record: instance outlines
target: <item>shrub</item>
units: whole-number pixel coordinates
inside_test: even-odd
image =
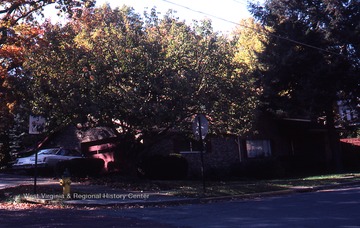
[[[304,156],[293,156],[291,157],[283,157],[279,158],[285,170],[287,176],[300,176],[317,175],[322,174],[327,172],[328,170],[327,166],[325,162],[318,159],[311,158]]]
[[[61,177],[62,175],[65,171],[67,168],[69,171],[71,176],[82,177],[98,175],[104,168],[104,162],[102,159],[94,158],[77,158],[72,160],[62,161],[60,162],[56,165],[55,170],[57,176]]]
[[[238,163],[234,163],[232,166],[231,171],[231,175],[235,177],[248,178],[264,179],[275,178],[280,177],[284,175],[284,170],[280,163],[275,159],[253,159]]]
[[[171,154],[167,156],[157,155],[145,158],[141,164],[139,168],[139,174],[143,177],[151,179],[170,180],[183,179],[187,177],[188,168],[188,164],[186,159],[180,155],[176,154]]]
[[[353,145],[348,143],[341,143],[342,157],[343,162],[344,170],[349,171],[354,171],[352,172],[360,171],[360,146]]]

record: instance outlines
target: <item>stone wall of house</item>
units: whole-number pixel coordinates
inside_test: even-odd
[[[168,154],[174,153],[174,142],[173,137],[169,136],[171,137],[165,138],[164,138],[160,140],[148,147],[147,156],[160,155],[170,155]],[[144,145],[147,146],[148,146],[148,144]]]
[[[211,145],[206,145],[206,151],[203,156],[204,160],[204,170],[206,175],[215,176],[219,176],[226,175],[230,170],[231,165],[239,161],[239,147],[237,143],[237,136],[211,136],[207,143]],[[174,140],[176,139],[176,135],[174,135],[163,139],[154,144],[148,152],[148,156],[157,155],[168,155],[179,150],[175,147]],[[181,153],[183,157],[187,159],[188,165],[188,174],[189,178],[197,177],[201,177],[201,171],[202,165],[201,160],[201,156],[199,152],[194,152],[190,153]]]
[[[207,147],[207,151],[203,154],[204,162],[204,171],[206,176],[210,177],[226,176],[230,171],[232,164],[239,162],[240,158],[239,147],[237,143],[237,137],[233,136],[226,136],[222,137],[213,137],[209,140],[211,145]],[[189,177],[197,177],[201,176],[201,166],[202,168],[201,159],[201,155],[198,153],[187,153],[182,155],[187,159],[189,166]]]

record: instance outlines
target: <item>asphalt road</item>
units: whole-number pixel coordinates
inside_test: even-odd
[[[262,198],[251,200],[241,200],[225,202],[165,207],[159,207],[124,209],[105,208],[93,209],[86,208],[70,209],[40,209],[9,211],[0,209],[0,227],[12,227],[21,225],[23,227],[63,227],[67,226],[80,227],[193,227],[291,227],[360,227],[360,185],[346,188],[329,190],[317,192],[293,194],[284,196]]]
[[[159,222],[173,225],[193,227],[288,227],[360,227],[360,186],[355,187],[308,193],[295,194],[278,197],[265,198],[254,200],[225,202],[201,205],[188,205],[179,207],[163,208],[149,208],[128,210],[122,213],[123,216],[145,220]]]

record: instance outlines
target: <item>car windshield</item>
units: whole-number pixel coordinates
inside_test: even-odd
[[[79,151],[72,149],[70,149],[66,151],[65,155],[70,156],[81,156],[81,153]]]
[[[40,150],[38,153],[38,155],[54,154],[56,154],[57,153],[59,149],[43,149],[45,150]]]
[[[76,150],[72,149],[63,149],[63,148],[59,150],[58,151],[56,154],[56,155],[69,156],[81,156],[81,153]]]

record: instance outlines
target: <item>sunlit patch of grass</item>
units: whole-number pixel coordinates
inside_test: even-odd
[[[272,191],[282,190],[285,188],[271,184],[261,181],[258,182],[254,181],[249,181],[245,182],[241,181],[224,182],[210,181],[205,182],[205,194],[203,191],[202,181],[192,182],[190,186],[189,183],[184,183],[184,185],[178,188],[174,188],[170,190],[171,194],[178,196],[195,197],[204,196],[211,197],[232,196],[239,195],[243,195],[253,193],[265,192]]]
[[[338,184],[344,183],[350,181],[360,181],[360,174],[354,173],[348,173],[344,174],[331,174],[327,175],[311,176],[302,178],[292,179],[272,180],[271,182],[275,185],[280,186],[285,188],[300,187],[310,187],[327,185]]]
[[[360,180],[360,174],[356,173],[348,173],[344,174],[332,174],[326,175],[314,176],[303,178],[303,180],[321,180],[338,179],[344,179],[355,178],[359,178]]]

